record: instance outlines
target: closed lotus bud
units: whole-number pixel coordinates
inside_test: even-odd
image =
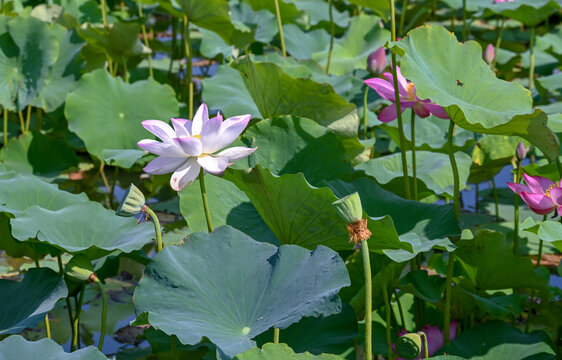
[[[367,70],[373,74],[378,74],[382,73],[385,68],[387,63],[385,49],[384,47],[380,47],[380,48],[370,54],[367,61]]]
[[[516,149],[516,156],[518,160],[522,160],[526,157],[527,153],[527,150],[522,142],[520,142]]]
[[[120,216],[124,216],[128,217],[137,215],[142,209],[145,204],[145,198],[143,193],[132,183],[127,190],[123,200],[116,211],[116,214]]]
[[[420,356],[422,348],[422,341],[421,336],[416,333],[409,333],[402,336],[397,340],[396,345],[396,349],[400,357],[407,359],[414,359]]]
[[[489,64],[491,64],[493,61],[495,57],[495,52],[494,47],[492,44],[488,44],[484,52],[484,60]]]
[[[65,275],[74,279],[81,281],[87,281],[94,273],[94,268],[92,264],[86,256],[78,254],[78,255],[73,256],[71,260],[66,264],[65,269]]]

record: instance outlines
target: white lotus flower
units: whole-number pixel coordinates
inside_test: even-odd
[[[209,119],[207,106],[203,103],[197,111],[192,121],[184,119],[172,118],[173,129],[165,122],[158,120],[146,120],[141,123],[147,130],[159,138],[162,142],[149,139],[145,139],[138,142],[138,146],[145,150],[158,156],[144,167],[144,171],[151,174],[164,174],[173,172],[170,182],[172,188],[177,191],[192,183],[198,177],[201,168],[210,173],[216,175],[222,174],[232,162],[247,157],[258,148],[234,147],[215,153],[229,145],[237,138],[248,125],[251,115],[244,115],[232,117],[224,120],[220,114],[213,118]]]

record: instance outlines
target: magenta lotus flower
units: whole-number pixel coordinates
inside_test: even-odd
[[[427,117],[431,114],[443,119],[449,119],[449,117],[442,107],[432,102],[428,99],[422,100],[417,96],[415,87],[413,83],[406,80],[401,74],[399,67],[396,67],[399,93],[399,99],[402,113],[407,108],[412,108],[419,117],[423,118]],[[391,73],[386,72],[383,75],[385,79],[379,78],[365,79],[365,83],[372,88],[383,98],[390,101],[394,104],[395,102],[394,81]],[[391,105],[384,108],[378,116],[378,119],[383,122],[389,122],[397,118],[396,106]]]
[[[506,2],[513,2],[516,0],[494,0],[494,4]]]
[[[484,52],[484,60],[489,64],[491,64],[493,61],[495,57],[495,52],[494,47],[492,44],[488,44]]]
[[[443,332],[436,326],[429,326],[427,323],[421,330],[426,334],[428,343],[428,355],[431,356],[436,353],[439,349],[443,347],[444,343],[443,338]],[[458,321],[455,320],[450,323],[449,341],[455,338],[457,329]],[[420,356],[414,359],[423,359],[424,349],[423,343],[422,342],[421,352]],[[399,337],[407,333],[409,333],[403,329],[398,334]],[[398,357],[397,360],[405,360],[405,359]],[[393,346],[394,349],[394,343]]]
[[[523,200],[533,212],[542,215],[548,214],[557,209],[558,215],[562,215],[562,188],[551,180],[540,176],[530,176],[526,174],[522,174],[527,185],[508,182],[507,184],[511,190],[520,195]]]
[[[138,146],[145,150],[158,156],[144,167],[144,171],[151,174],[164,174],[173,172],[170,182],[172,188],[177,191],[192,183],[198,176],[202,168],[209,173],[216,175],[222,174],[232,162],[247,157],[258,148],[234,147],[215,153],[229,145],[241,134],[248,124],[252,115],[244,115],[232,117],[224,120],[220,114],[213,118],[209,119],[207,106],[203,103],[197,111],[192,121],[178,118],[172,118],[173,129],[165,122],[158,120],[146,120],[141,123],[147,130],[159,138],[162,142],[149,139],[145,139],[138,142]]]
[[[379,74],[385,69],[387,62],[385,48],[381,46],[380,48],[370,54],[367,61],[367,70],[373,74]]]

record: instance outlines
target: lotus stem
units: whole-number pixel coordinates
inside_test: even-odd
[[[47,338],[51,339],[51,335],[50,326],[48,314],[48,312],[45,316],[44,320],[44,324]],[[37,252],[35,258],[34,256],[34,261],[36,268],[40,268],[40,264],[39,262]]]
[[[115,188],[119,171],[119,167],[117,166],[115,166],[112,180],[110,192],[109,193],[110,203],[113,204]]]
[[[449,257],[447,265],[447,274],[445,288],[445,304],[444,313],[443,344],[447,344],[449,342],[450,324],[451,301],[452,283],[453,274],[454,266],[454,258],[455,254],[449,251]]]
[[[6,146],[8,141],[8,110],[5,106],[3,109],[3,145]]]
[[[402,36],[404,35],[403,30],[404,32],[404,29],[406,14],[408,4],[408,0],[403,0],[402,12],[401,13],[400,20],[399,31],[398,33]]]
[[[543,241],[541,238],[539,241],[539,247],[537,260],[536,267],[539,267],[541,263],[542,258],[543,246]],[[547,220],[547,216],[545,214],[543,217],[543,222]]]
[[[402,160],[403,176],[405,191],[405,195],[407,199],[411,199],[410,187],[408,177],[408,172],[406,156],[406,146],[400,102],[396,67],[396,55],[393,51],[391,55],[392,59],[392,64],[391,69],[394,83],[395,103],[397,114],[400,141],[401,159]],[[396,41],[395,7],[394,0],[390,0],[391,16],[391,27],[392,41]]]
[[[177,359],[177,337],[174,335],[173,334],[170,338],[170,342],[172,355],[172,359],[175,360]]]
[[[274,328],[273,341],[274,344],[278,344],[279,343],[280,333],[280,329],[278,328]]]
[[[492,189],[494,200],[495,210],[496,222],[498,222],[500,221],[499,212],[499,204],[497,188],[494,177],[492,177],[491,181],[492,185]]]
[[[200,187],[202,198],[205,215],[208,229],[209,233],[213,232],[213,228],[211,218],[208,202],[205,184],[204,179],[204,171],[202,167],[200,173],[199,177]]]
[[[25,134],[26,132],[25,123],[22,111],[20,109],[18,112],[19,122],[20,120],[20,126],[22,134]]]
[[[29,132],[30,123],[31,119],[31,105],[28,105],[27,108],[25,127],[26,132]]]
[[[396,289],[394,289],[393,292],[398,308],[401,322],[402,328],[406,329],[406,325],[404,315],[402,306]]]
[[[124,83],[129,83],[128,78],[128,74],[127,61],[125,57],[123,55],[122,59],[123,63],[123,80],[126,82]]]
[[[42,127],[42,110],[41,108],[37,108],[36,111],[36,131],[39,132],[41,131]]]
[[[535,28],[531,26],[530,33],[530,59],[529,80],[529,89],[533,89],[534,87],[534,79],[535,63],[534,44],[535,32]]]
[[[82,309],[82,305],[84,300],[85,290],[85,283],[83,283],[81,287],[79,299],[76,303],[75,310],[75,314],[73,320],[73,329],[72,333],[73,333],[72,339],[71,350],[74,351],[79,348],[79,342],[80,344],[79,335],[79,321]]]
[[[460,193],[460,185],[458,168],[456,162],[455,155],[454,157],[453,137],[455,124],[451,119],[450,121],[448,132],[448,147],[449,157],[453,173],[454,185],[454,190],[453,199],[456,219],[459,220],[460,214],[460,201],[459,203],[460,196],[459,191]]]
[[[372,359],[372,277],[371,272],[370,257],[367,240],[363,240],[361,243],[361,249],[362,253],[364,274],[365,282],[365,349],[366,359]],[[388,317],[390,315],[388,312]]]
[[[98,346],[99,351],[103,352],[103,345],[106,333],[106,325],[107,311],[108,301],[104,286],[99,278],[93,273],[91,277],[100,290],[102,298],[102,304],[101,325],[100,338]]]
[[[282,21],[279,3],[279,0],[274,0],[275,5],[277,22],[279,30],[280,40],[283,57],[287,57],[286,51],[284,37],[283,32]]]
[[[505,23],[505,19],[506,18],[502,17],[500,22],[499,23],[498,33],[495,46],[495,54],[494,58],[492,62],[492,70],[496,70],[497,57],[499,49],[500,49],[502,38]]]
[[[366,140],[368,136],[367,131],[368,133],[367,124],[367,112],[368,96],[369,86],[365,84],[365,88],[363,102],[363,115],[364,139]]]
[[[428,343],[427,336],[423,331],[419,331],[418,333],[423,340],[424,350],[424,359],[425,359],[429,358]]]
[[[72,334],[73,338],[74,336],[73,317],[72,312],[72,308],[70,300],[68,296],[65,298],[69,319],[70,327]],[[61,255],[57,255],[57,260],[59,268],[59,274],[64,277],[64,267],[62,261]]]
[[[466,0],[463,0],[462,5],[462,16],[463,26],[462,31],[463,41],[467,41],[468,33],[466,18]]]
[[[415,113],[412,108],[411,115],[411,137],[412,151],[411,155],[412,159],[413,184],[413,199],[417,201],[418,200],[417,181],[416,157],[415,132]]]
[[[384,298],[386,318],[385,317],[386,327],[386,338],[388,355],[388,359],[392,359],[393,357],[391,334],[390,321],[391,323],[391,309],[389,301],[388,291],[386,281],[385,281],[382,287],[383,296]],[[365,358],[370,359],[369,356]]]
[[[329,19],[331,27],[330,36],[330,42],[328,56],[326,70],[326,75],[330,75],[330,69],[333,50],[333,46],[335,33],[335,25],[333,19],[333,0],[329,0]]]
[[[184,24],[184,42],[186,61],[186,80],[184,94],[184,100],[188,105],[188,114],[190,120],[193,116],[193,90],[194,90],[192,78],[192,68],[191,47],[190,42],[189,21],[187,15],[184,14],[183,20]]]
[[[518,256],[519,254],[519,198],[518,194],[514,194],[514,242],[513,244],[514,248],[513,250],[515,255]],[[516,171],[514,175],[514,182],[518,184],[521,180],[521,160],[517,160],[516,167]]]
[[[160,252],[163,248],[162,238],[161,231],[161,226],[159,220],[157,216],[152,209],[145,205],[143,208],[145,212],[149,215],[152,220],[154,224],[156,234],[156,238],[157,252]]]
[[[104,26],[107,26],[108,22],[107,20],[107,16],[106,7],[107,7],[106,0],[100,0],[101,2],[101,3],[102,21]]]
[[[141,28],[142,33],[143,35],[144,43],[147,48],[149,48],[148,38],[147,36],[146,27],[144,23],[142,23]],[[149,77],[151,78],[155,77],[153,75],[153,71],[151,58],[151,54],[147,54],[147,58],[149,69]],[[137,0],[137,4],[139,16],[141,19],[143,16],[143,14],[141,0]]]

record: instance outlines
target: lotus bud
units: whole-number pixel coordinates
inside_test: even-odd
[[[347,231],[350,236],[350,242],[357,244],[364,240],[368,240],[372,235],[367,226],[368,220],[363,218],[363,212],[360,198],[357,192],[352,194],[338,200],[333,203],[338,215],[346,221],[347,225]]]
[[[492,44],[488,44],[484,52],[484,60],[489,64],[491,64],[493,61],[495,57],[495,52],[494,47]]]
[[[422,340],[420,335],[416,333],[408,333],[397,339],[396,345],[396,349],[400,357],[407,359],[414,359],[420,356],[422,348]]]
[[[385,68],[387,63],[385,49],[384,47],[380,47],[380,48],[370,54],[367,61],[367,70],[372,73],[376,75],[382,73]]]
[[[134,216],[140,213],[146,201],[143,193],[132,183],[127,190],[123,200],[116,211],[116,215],[128,217]]]
[[[81,281],[85,281],[89,280],[94,273],[94,268],[92,264],[86,256],[80,254],[73,256],[71,260],[66,264],[65,269],[65,275],[71,278]]]
[[[516,156],[519,161],[521,161],[525,158],[527,154],[527,150],[522,142],[520,142],[516,149]]]

